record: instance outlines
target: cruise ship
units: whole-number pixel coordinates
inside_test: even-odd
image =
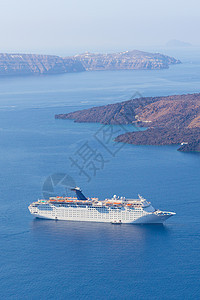
[[[162,223],[175,214],[174,212],[161,211],[157,209],[154,209],[150,202],[143,198],[142,196],[138,195],[138,199],[128,199],[124,197],[117,197],[115,194],[111,199],[100,200],[97,198],[86,198],[79,187],[76,187],[71,190],[76,193],[76,197],[50,197],[49,200],[39,200],[29,205],[29,210],[32,215],[38,218],[58,220],[80,221],[109,222],[115,224],[127,223],[142,224],[149,224]]]

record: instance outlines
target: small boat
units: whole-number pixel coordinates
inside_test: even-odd
[[[122,224],[121,220],[115,220],[110,223],[112,224],[118,225]]]

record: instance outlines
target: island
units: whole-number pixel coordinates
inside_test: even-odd
[[[177,64],[181,64],[181,61],[169,56],[158,53],[152,53],[136,50],[131,51],[126,51],[117,53],[103,54],[96,54],[87,52],[83,54],[74,56],[73,58],[76,59],[82,63],[84,67],[87,71],[113,70],[127,70],[150,69],[164,69],[169,68],[169,65]]]
[[[174,48],[187,47],[192,47],[192,44],[191,44],[187,42],[182,41],[174,39],[173,39],[169,41],[168,41],[165,46],[170,48]]]
[[[29,75],[52,74],[57,74],[86,71],[81,62],[73,58],[62,58],[58,56],[48,55],[26,54],[0,54],[0,75],[6,76],[11,75],[11,76],[18,75]]]
[[[77,111],[65,114],[54,115],[56,119],[72,119],[76,122],[92,122],[104,124],[134,124],[134,131],[125,133],[116,137],[115,141],[120,142],[138,145],[180,145],[178,150],[183,152],[200,151],[200,93],[194,93],[196,94],[174,95],[162,97],[144,97],[133,99],[119,103],[111,104]],[[147,128],[145,131],[143,127]]]
[[[106,54],[100,54],[84,53],[84,54],[66,57],[62,57],[51,55],[27,54],[12,54],[4,53],[0,54],[0,75],[5,76],[12,75],[29,75],[52,74],[70,73],[87,71],[108,70],[126,70],[147,69],[151,70],[158,69],[164,69],[169,68],[169,65],[180,64],[181,61],[172,57],[157,53],[151,53],[135,50],[131,51],[127,51],[118,53]]]

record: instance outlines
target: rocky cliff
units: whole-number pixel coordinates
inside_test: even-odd
[[[168,68],[172,64],[177,64],[181,63],[180,60],[158,53],[151,53],[135,50],[131,51],[127,51],[118,53],[106,54],[100,54],[86,53],[79,55],[74,56],[74,58],[79,60],[87,71],[102,70],[122,70],[145,69],[161,69]]]
[[[72,113],[56,115],[55,117],[61,119],[73,119],[77,122],[98,122],[104,124],[133,124],[137,126],[138,130],[133,132],[129,132],[121,135],[116,138],[116,142],[122,142],[140,145],[163,145],[178,144],[185,143],[178,149],[181,151],[200,151],[200,94],[190,94],[186,95],[177,95],[165,97],[153,97],[139,98],[119,103],[78,111]],[[149,128],[145,131],[141,131],[139,128],[144,126]]]
[[[0,75],[26,75],[37,74],[53,74],[73,72],[78,72],[85,71],[85,69],[80,61],[79,61],[74,58],[62,58],[58,56],[45,55],[27,54],[0,54]]]
[[[138,51],[127,52],[108,54],[91,54],[87,53],[70,57],[63,58],[58,56],[48,55],[24,54],[0,54],[0,75],[9,75],[54,74],[73,72],[77,72],[97,70],[110,70],[133,69],[155,69],[168,68],[170,64],[175,64],[180,63],[180,61],[170,57],[160,54],[155,54]]]

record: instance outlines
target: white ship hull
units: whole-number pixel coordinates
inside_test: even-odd
[[[78,221],[101,222],[105,222],[110,223],[116,221],[121,223],[138,224],[161,224],[174,214],[172,213],[168,213],[162,212],[158,214],[154,211],[155,212],[147,212],[143,210],[138,211],[123,209],[117,209],[113,212],[112,208],[106,212],[99,212],[100,208],[95,209],[81,208],[52,207],[52,210],[48,209],[47,211],[33,208],[29,206],[29,209],[32,215],[38,218],[55,220]]]
[[[28,207],[31,214],[38,218],[58,220],[76,221],[99,222],[104,222],[116,224],[126,223],[141,224],[161,224],[176,213],[155,210],[152,206],[151,203],[139,195],[139,199],[127,199],[124,197],[119,198],[115,195],[110,199],[106,199],[101,201],[97,198],[86,198],[82,193],[81,189],[77,187],[71,189],[76,192],[77,198],[65,197],[52,197],[47,200],[39,200],[33,203]]]

